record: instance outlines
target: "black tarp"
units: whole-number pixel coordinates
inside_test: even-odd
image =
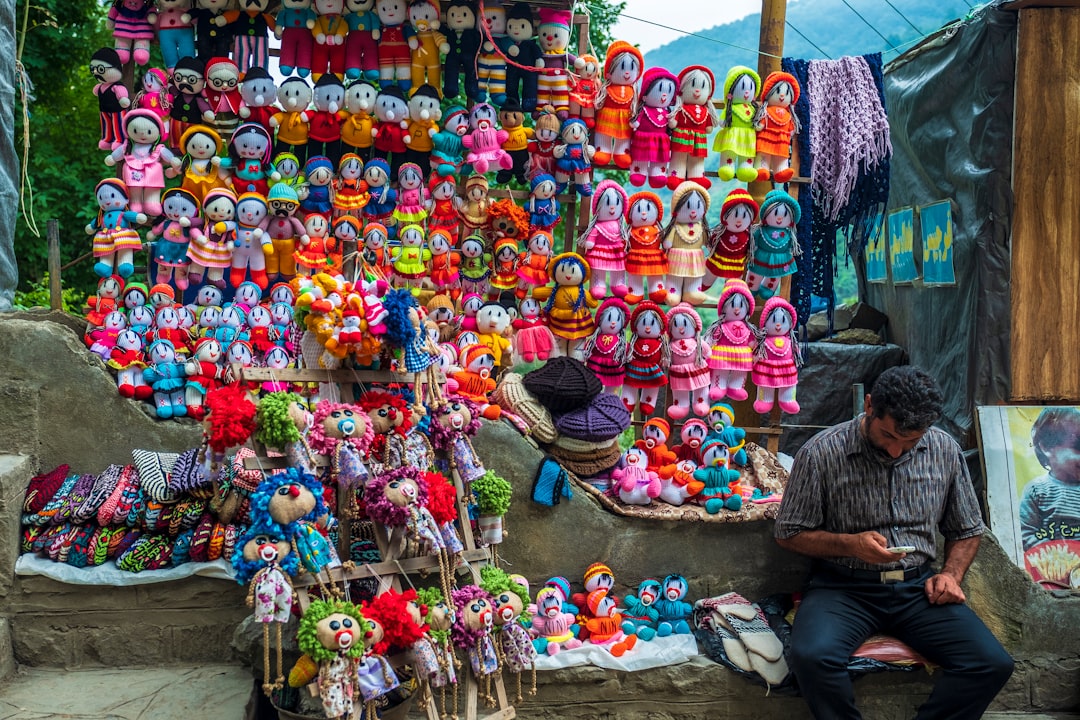
[[[1011,164],[1017,13],[986,7],[957,28],[944,31],[886,68],[885,86],[894,151],[889,209],[922,206],[948,199],[953,204],[955,287],[896,286],[865,283],[865,263],[859,262],[861,296],[889,316],[888,339],[906,349],[912,361],[937,377],[947,398],[942,426],[969,448],[973,443],[974,406],[1004,401],[1009,393],[1010,261],[1010,232],[1012,211]],[[917,268],[921,263],[919,231],[916,224],[915,241]]]
[[[11,309],[18,278],[14,246],[14,236],[18,203],[18,163],[14,140],[15,83],[16,79],[15,0],[0,0],[0,88],[0,310]]]

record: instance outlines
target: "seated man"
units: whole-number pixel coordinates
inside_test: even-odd
[[[944,432],[930,426],[941,417],[942,395],[932,377],[911,365],[882,372],[865,400],[863,415],[819,433],[798,451],[775,526],[775,536],[782,547],[815,558],[792,634],[790,665],[814,717],[829,720],[860,718],[846,665],[852,653],[872,634],[880,632],[895,636],[941,667],[934,690],[918,712],[917,720],[979,719],[1013,672],[1013,660],[965,602],[960,584],[975,554],[985,527],[960,447]],[[934,570],[937,529],[946,537],[942,569]]]

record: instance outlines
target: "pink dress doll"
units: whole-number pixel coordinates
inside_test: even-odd
[[[734,278],[726,282],[718,299],[717,310],[718,320],[707,330],[706,339],[712,346],[708,362],[712,385],[708,397],[714,401],[729,398],[735,401],[745,400],[748,395],[744,387],[747,375],[752,370],[754,363],[753,353],[757,340],[749,319],[755,308],[754,297],[744,281]]]
[[[763,336],[755,354],[751,379],[758,389],[757,398],[754,403],[754,411],[763,414],[771,411],[776,394],[781,411],[790,414],[796,414],[801,410],[796,398],[796,391],[801,354],[795,334],[797,315],[793,307],[785,299],[773,296],[766,301],[761,314],[761,328]]]
[[[677,80],[673,74],[662,68],[650,68],[643,74],[642,89],[634,117],[631,121],[632,134],[630,148],[631,164],[629,180],[636,187],[644,186],[647,177],[651,188],[666,187],[668,167],[671,159],[671,145],[669,133],[669,124],[675,124],[673,112],[677,97]]]
[[[164,216],[147,234],[147,241],[157,240],[154,247],[153,258],[158,267],[156,279],[158,283],[171,283],[175,279],[175,286],[182,291],[188,288],[187,272],[190,261],[187,254],[193,230],[201,226],[203,220],[199,217],[200,204],[193,194],[181,188],[173,188],[165,192],[163,199]]]
[[[123,121],[125,140],[106,157],[105,164],[111,166],[122,163],[120,175],[128,189],[130,199],[129,206],[132,211],[154,217],[161,214],[160,194],[165,185],[163,162],[179,169],[181,162],[163,143],[164,127],[160,118],[152,110],[136,109],[128,111]]]
[[[703,350],[704,343],[700,336],[702,325],[701,320],[694,308],[686,303],[679,303],[667,313],[667,328],[670,354],[669,381],[674,401],[666,408],[666,414],[675,421],[686,417],[692,409],[696,415],[705,416],[709,409],[706,390],[709,386],[709,371]]]
[[[630,317],[631,341],[626,357],[623,403],[631,413],[639,407],[644,415],[651,415],[654,411],[660,388],[668,384],[669,380],[664,370],[668,363],[669,354],[665,334],[665,314],[659,306],[650,301],[644,301],[637,306]]]
[[[225,288],[224,269],[230,267],[236,239],[236,198],[232,191],[227,189],[217,189],[209,191],[203,200],[204,227],[192,231],[192,240],[188,249],[188,256],[191,261],[189,272],[190,281],[195,284],[200,284],[206,271],[209,282],[219,288]]]
[[[164,132],[162,137],[163,141],[168,141],[170,124],[167,120],[169,116],[169,105],[171,98],[167,89],[170,80],[164,71],[158,68],[148,68],[142,79],[142,89],[136,94],[134,104],[139,108],[150,110],[156,114],[161,120]]]
[[[586,366],[595,373],[606,391],[616,394],[622,386],[624,379],[624,362],[628,347],[625,334],[630,312],[625,302],[613,297],[605,300],[598,309],[596,315],[596,330],[585,346]]]
[[[423,173],[420,167],[413,163],[403,163],[398,170],[398,196],[393,215],[399,226],[423,223],[427,216],[426,203],[430,196],[424,185]]]
[[[542,316],[542,308],[538,300],[530,297],[522,300],[520,304],[519,317],[511,322],[514,332],[512,340],[514,354],[524,362],[545,361],[554,353],[555,339]]]
[[[592,272],[590,290],[593,297],[599,300],[608,294],[608,287],[605,281],[605,272],[611,283],[611,291],[616,297],[623,298],[627,293],[628,289],[625,283],[625,266],[627,246],[627,233],[624,216],[627,205],[627,194],[617,182],[603,179],[598,185],[592,197],[592,219],[584,235],[581,247]]]
[[[496,127],[497,114],[494,108],[485,102],[474,105],[470,113],[470,130],[461,140],[468,152],[465,158],[466,162],[472,164],[476,173],[484,174],[488,172],[489,166],[494,165],[501,169],[508,170],[513,169],[513,159],[501,146],[509,138],[509,133]]]

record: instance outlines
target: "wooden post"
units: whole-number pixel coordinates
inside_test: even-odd
[[[51,219],[47,221],[48,262],[50,305],[52,310],[63,310],[62,295],[61,270],[60,241],[58,220]]]

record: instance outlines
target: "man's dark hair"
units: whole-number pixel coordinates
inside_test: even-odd
[[[891,417],[899,431],[905,433],[922,432],[938,421],[942,414],[943,396],[935,380],[924,371],[914,366],[909,365],[890,368],[883,372],[874,383],[870,394],[872,413],[875,418],[881,418],[887,415]]]

